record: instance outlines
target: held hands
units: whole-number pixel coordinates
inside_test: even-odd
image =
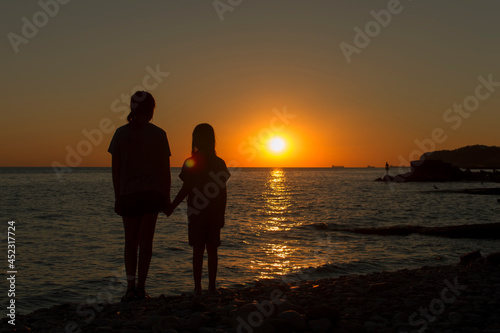
[[[163,213],[167,215],[168,218],[173,212],[172,206],[167,207],[169,208],[163,210]]]
[[[167,203],[166,204],[166,208],[162,211],[168,216],[170,216],[174,210],[184,199],[188,194],[190,190],[187,186],[186,188],[186,183],[184,182],[182,187],[172,203],[171,203],[169,199]]]
[[[165,207],[162,212],[169,217],[173,212],[175,208],[169,200],[165,205]]]

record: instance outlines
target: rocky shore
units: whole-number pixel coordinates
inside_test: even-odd
[[[15,330],[4,317],[0,325],[0,332],[153,332],[157,333],[194,332],[208,333],[217,332],[270,332],[341,332],[500,332],[500,252],[484,257],[477,252],[462,257],[458,265],[423,267],[419,269],[356,275],[312,281],[299,280],[286,283],[279,281],[260,281],[253,288],[231,289],[220,289],[218,295],[197,297],[186,295],[166,297],[162,295],[146,300],[127,303],[103,304],[91,304],[79,308],[74,304],[65,304],[39,310],[27,315],[17,315]]]

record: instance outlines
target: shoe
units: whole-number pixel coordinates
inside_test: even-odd
[[[136,295],[136,291],[134,286],[133,288],[128,288],[124,296],[122,296],[121,301],[122,302],[128,302],[133,301],[137,299]]]

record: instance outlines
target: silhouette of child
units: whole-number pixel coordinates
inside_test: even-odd
[[[196,295],[201,295],[202,291],[201,282],[204,252],[206,247],[208,258],[209,285],[208,289],[209,293],[215,293],[218,258],[217,249],[221,245],[220,236],[220,231],[223,226],[227,195],[226,184],[230,174],[224,161],[215,154],[215,135],[212,126],[204,123],[196,126],[192,135],[192,156],[185,161],[179,177],[184,181],[182,187],[167,211],[168,216],[187,195],[188,235],[189,243],[193,248],[193,273]]]
[[[123,218],[125,234],[125,241],[124,258],[128,284],[126,293],[121,301],[127,301],[149,297],[145,290],[145,284],[151,260],[153,239],[158,213],[166,209],[170,203],[170,195],[171,179],[169,158],[171,154],[166,134],[162,129],[150,123],[154,113],[155,101],[152,95],[143,91],[138,91],[131,98],[131,111],[127,118],[129,123],[117,129],[113,137],[108,150],[112,155],[112,174],[115,197],[115,212]],[[136,269],[138,265],[138,272],[137,286],[135,285]],[[136,259],[139,249],[139,260]]]

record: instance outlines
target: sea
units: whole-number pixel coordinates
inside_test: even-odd
[[[294,282],[346,275],[414,268],[430,265],[457,263],[460,255],[476,250],[484,254],[500,250],[500,240],[453,239],[415,234],[404,236],[365,235],[351,232],[357,228],[374,228],[396,226],[448,226],[466,224],[499,222],[500,206],[496,196],[456,193],[452,190],[471,188],[497,187],[496,183],[464,182],[426,183],[389,183],[373,181],[386,173],[380,168],[237,168],[231,170],[232,175],[228,183],[228,198],[225,226],[222,230],[222,245],[219,250],[218,287],[237,288],[254,285],[259,280]],[[52,168],[0,168],[1,246],[4,252],[2,270],[7,278],[12,270],[7,259],[9,220],[15,227],[14,243],[15,247],[15,296],[16,312],[23,314],[58,304],[69,304],[77,310],[78,305],[95,302],[118,302],[125,289],[125,276],[123,260],[124,233],[121,218],[113,212],[114,201],[110,168],[74,168],[59,179]],[[187,220],[184,202],[168,219],[162,212],[158,219],[154,241],[153,255],[146,288],[152,296],[192,293],[193,287],[191,262],[192,252],[187,240]],[[0,294],[1,308],[8,307],[10,282],[4,277]],[[180,189],[179,168],[172,168],[172,197]],[[208,285],[205,261],[203,284]]]

